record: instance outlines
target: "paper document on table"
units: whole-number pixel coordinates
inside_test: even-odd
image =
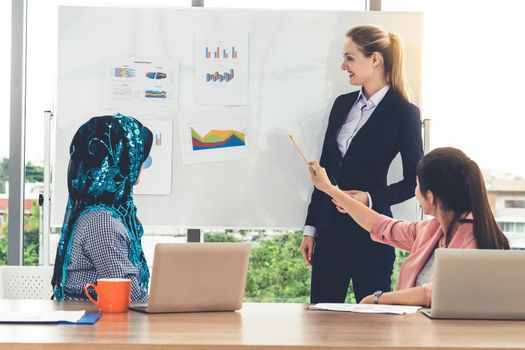
[[[28,312],[16,311],[9,311],[0,313],[0,323],[62,323],[85,324],[93,324],[100,318],[100,314],[97,312],[75,311],[50,311],[36,312],[32,311]]]
[[[416,306],[395,305],[377,304],[355,304],[333,303],[317,303],[309,306],[309,309],[314,310],[340,311],[345,312],[368,313],[373,313],[402,314],[410,314],[415,313],[422,307]]]

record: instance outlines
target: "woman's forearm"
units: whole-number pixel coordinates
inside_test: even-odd
[[[369,208],[363,204],[354,199],[349,195],[333,185],[326,193],[333,198],[337,204],[339,206],[343,208],[362,228],[370,232],[376,220],[380,214]]]
[[[379,303],[382,304],[407,305],[427,306],[427,300],[426,293],[423,287],[419,286],[421,287],[416,287],[399,290],[392,292],[383,293],[379,298]]]

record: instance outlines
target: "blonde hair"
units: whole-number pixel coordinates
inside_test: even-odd
[[[384,68],[387,82],[393,89],[408,101],[411,101],[411,94],[406,80],[404,68],[404,61],[403,44],[399,37],[392,33],[387,33],[380,27],[368,25],[354,27],[348,30],[346,37],[351,38],[353,42],[357,44],[360,50],[366,57],[370,57],[375,51],[382,55],[384,63]]]

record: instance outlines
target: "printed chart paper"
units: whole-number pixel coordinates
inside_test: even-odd
[[[106,92],[104,100],[104,108],[118,111],[123,110],[168,111],[174,111],[178,109],[179,60],[167,60],[130,58],[108,63],[106,71]]]
[[[222,161],[251,158],[252,132],[248,116],[241,116],[243,117],[223,118],[219,117],[213,121],[209,120],[202,121],[196,120],[188,120],[182,121],[179,128],[181,144],[182,160],[184,164]]]
[[[133,194],[158,195],[171,195],[172,175],[172,121],[150,121],[144,120],[143,124],[149,128],[153,134],[153,141],[150,153],[143,165],[139,183],[134,187]]]
[[[213,33],[197,33],[196,38],[196,61],[195,92],[196,104],[205,105],[248,105],[248,32],[215,32]]]
[[[422,307],[418,306],[397,305],[381,304],[356,304],[334,303],[317,303],[319,304],[310,305],[309,308],[311,310],[317,310],[338,311],[345,312],[368,313],[396,314],[410,314],[415,313]]]

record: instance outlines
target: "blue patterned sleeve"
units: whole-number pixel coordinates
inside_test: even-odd
[[[96,270],[97,278],[127,278],[131,280],[131,302],[145,302],[148,298],[148,290],[140,287],[138,268],[133,265],[129,258],[129,247],[130,241],[124,228],[120,222],[109,214],[105,215],[99,215],[96,223],[89,225],[88,230],[84,236],[84,250],[86,254],[91,260]]]

